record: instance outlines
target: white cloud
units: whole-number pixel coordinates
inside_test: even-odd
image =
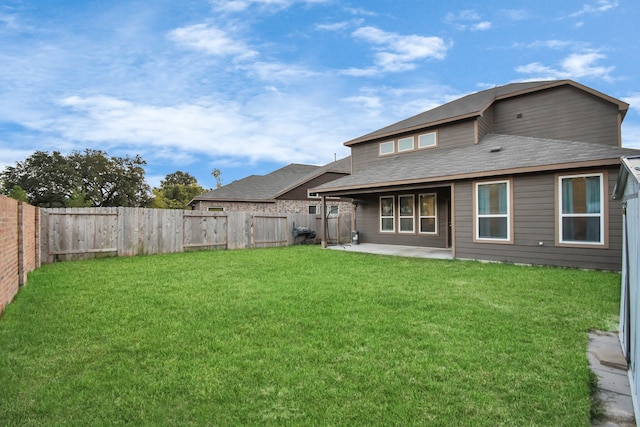
[[[62,99],[59,104],[65,109],[63,116],[47,123],[41,123],[41,130],[75,143],[79,147],[100,147],[112,152],[124,147],[130,152],[138,152],[145,160],[162,159],[186,164],[204,158],[234,158],[252,162],[260,161],[291,162],[315,162],[324,154],[323,160],[330,161],[334,152],[341,150],[341,144],[352,132],[345,129],[357,126],[357,122],[345,122],[340,120],[343,114],[336,105],[325,107],[310,93],[308,99],[296,95],[268,90],[241,103],[222,98],[202,99],[195,103],[166,106],[145,105],[107,96],[81,97],[73,96]],[[341,123],[329,129],[325,128],[327,122]],[[348,150],[343,149],[340,156],[348,155]]]
[[[237,40],[237,38],[218,28],[210,26],[206,24],[196,24],[186,27],[178,28],[171,31],[168,34],[169,39],[179,44],[184,45],[193,49],[203,51],[211,55],[218,56],[232,56],[242,60],[256,56],[257,52],[249,48],[241,41]]]
[[[483,21],[481,15],[476,11],[472,9],[467,10],[462,10],[456,13],[449,12],[444,19],[445,23],[452,25],[459,30],[466,30],[479,31],[491,29],[492,23],[489,21]]]
[[[507,19],[513,21],[520,21],[525,20],[530,18],[530,14],[528,11],[520,9],[507,9],[500,11],[501,12],[499,13]]]
[[[515,43],[514,47],[539,48],[561,49],[573,47],[577,46],[576,42],[564,40],[550,39],[552,40],[540,40],[527,44]]]
[[[471,30],[477,31],[481,31],[488,30],[492,27],[492,23],[488,21],[482,21],[482,22],[475,24],[470,27]]]
[[[0,13],[0,29],[4,29],[13,31],[14,30],[20,30],[20,24],[18,23],[18,19],[16,15]]]
[[[27,149],[4,148],[4,144],[0,139],[0,159],[25,159],[33,154],[34,150],[30,149],[26,150]],[[4,170],[8,166],[15,166],[15,162],[5,162],[4,160],[0,160],[0,170]]]
[[[602,59],[606,59],[606,56],[596,51],[591,52],[577,53],[571,54],[562,60],[558,67],[553,67],[536,62],[517,67],[516,71],[520,73],[531,75],[533,79],[566,79],[595,78],[607,81],[613,81],[611,74],[615,67],[613,66],[606,67],[595,64]]]
[[[379,97],[375,96],[353,96],[347,97],[342,99],[341,101],[358,106],[363,108],[375,110],[380,110],[384,105]]]
[[[348,7],[344,9],[349,13],[353,15],[366,16],[377,16],[377,13],[367,10],[363,8],[352,8]]]
[[[417,35],[402,35],[384,31],[374,27],[368,26],[357,29],[351,34],[355,37],[367,41],[376,46],[375,62],[376,68],[353,69],[343,70],[343,74],[364,76],[387,72],[400,72],[415,69],[417,61],[430,58],[443,60],[450,46],[441,37],[429,37]]]
[[[617,0],[599,0],[592,4],[584,4],[582,9],[570,15],[572,17],[576,17],[581,16],[587,14],[597,14],[601,13],[606,12],[615,8],[619,5]]]
[[[333,31],[337,31],[342,30],[347,28],[352,24],[348,21],[342,21],[344,22],[339,22],[328,24],[316,24],[315,28],[319,30]]]
[[[626,148],[631,148],[640,149],[640,126],[636,124],[630,124],[625,120],[622,125],[622,146]]]
[[[252,6],[256,6],[260,8],[267,9],[269,8],[279,10],[288,8],[297,3],[306,4],[326,3],[329,0],[210,0],[210,2],[216,10],[224,12],[231,12],[229,13],[241,12]]]
[[[249,72],[249,74],[255,75],[261,80],[270,82],[293,83],[299,80],[315,77],[321,74],[305,67],[293,64],[257,62],[241,68]]]
[[[626,97],[624,97],[621,99],[629,104],[630,104],[630,108],[636,111],[636,113],[640,113],[640,93],[635,93],[631,95]]]

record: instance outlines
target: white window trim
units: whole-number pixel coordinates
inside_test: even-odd
[[[419,234],[425,234],[434,235],[438,234],[438,204],[437,193],[422,193],[418,195],[418,200],[417,204],[418,210],[418,230]],[[420,210],[421,206],[420,199],[421,196],[434,196],[434,201],[435,207],[433,216],[425,215],[420,215]],[[434,218],[435,231],[425,231],[427,232],[421,230],[421,218]]]
[[[412,194],[408,195],[398,195],[398,232],[404,234],[415,234],[415,207],[416,209],[415,200],[415,196]],[[411,204],[413,212],[412,215],[401,215],[401,204],[400,200],[404,198],[411,198]],[[411,230],[401,230],[401,219],[411,218],[412,224]]]
[[[413,136],[408,137],[398,138],[398,150],[399,154],[401,152],[414,151],[415,149],[415,139],[416,138]],[[411,140],[412,144],[410,148],[401,149],[401,141],[405,141],[403,140]]]
[[[604,173],[585,173],[587,174],[569,175],[560,175],[556,181],[558,197],[557,203],[558,217],[557,222],[558,220],[558,243],[562,245],[576,245],[580,246],[584,245],[591,246],[604,246],[606,242],[605,239],[605,202],[604,177]],[[577,214],[566,214],[562,213],[563,199],[562,180],[568,178],[573,178],[592,177],[597,175],[600,179],[600,213],[594,214],[583,213]],[[563,217],[599,217],[600,231],[600,241],[596,242],[585,241],[563,240]]]
[[[417,148],[418,150],[423,149],[425,149],[437,147],[438,143],[438,135],[436,131],[424,133],[417,135]],[[425,135],[429,135],[431,134],[435,135],[434,136],[434,143],[431,145],[425,146],[421,146],[420,143],[420,137]]]
[[[381,196],[379,199],[378,213],[379,215],[379,232],[384,233],[395,233],[395,214],[396,210],[395,201],[395,196]],[[391,199],[392,201],[393,212],[392,216],[382,216],[381,208],[382,204],[382,199]],[[382,225],[383,219],[392,218],[392,230],[383,230]]]
[[[395,154],[395,140],[391,140],[393,141],[385,141],[380,143],[379,146],[379,155],[382,156],[390,155]],[[390,152],[384,152],[383,154],[382,147],[385,146],[391,146],[392,148]]]
[[[475,182],[474,185],[474,240],[480,242],[508,243],[512,243],[512,201],[511,180],[495,180],[497,181]],[[481,185],[502,184],[506,182],[507,206],[507,210],[506,214],[484,214],[482,215],[478,213],[479,205],[478,190]],[[480,237],[480,218],[507,218],[507,234],[506,238],[494,238]]]

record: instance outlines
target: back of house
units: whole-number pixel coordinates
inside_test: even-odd
[[[638,154],[639,150],[621,148],[621,124],[629,107],[626,103],[570,80],[514,83],[471,94],[345,143],[351,150],[352,174],[311,189],[323,197],[347,197],[353,199],[360,242],[450,248],[456,258],[614,270],[619,270],[621,265],[621,219],[619,202],[611,200],[622,156]]]

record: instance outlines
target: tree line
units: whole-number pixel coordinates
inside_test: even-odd
[[[208,191],[199,184],[196,178],[186,172],[178,171],[169,174],[161,181],[159,187],[152,188],[146,183],[144,167],[146,163],[139,155],[122,157],[110,156],[104,151],[100,150],[87,149],[83,152],[77,151],[64,155],[57,151],[49,152],[37,151],[22,162],[16,162],[15,166],[7,166],[0,174],[0,193],[35,206],[47,208],[66,207],[149,207],[175,209],[188,209],[188,203],[196,196]],[[215,168],[212,172],[218,187],[222,186],[221,171]]]

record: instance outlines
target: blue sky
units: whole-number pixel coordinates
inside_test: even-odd
[[[25,159],[36,150],[69,152],[88,148],[101,149],[113,156],[140,155],[147,163],[146,181],[155,187],[166,174],[179,170],[193,174],[206,189],[216,184],[210,172],[218,167],[224,184],[252,174],[265,174],[290,163],[324,164],[349,154],[344,142],[469,93],[514,81],[571,79],[632,104],[623,124],[623,146],[640,148],[640,4],[637,0],[469,1],[393,0],[344,1],[330,0],[256,0],[52,1],[6,0],[0,3],[0,169]]]

